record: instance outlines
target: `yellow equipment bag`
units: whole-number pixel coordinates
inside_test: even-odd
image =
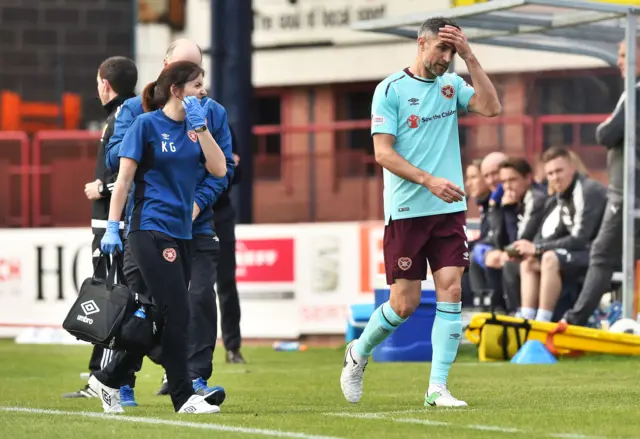
[[[531,324],[526,319],[506,318],[500,316],[483,314],[483,318],[473,318],[465,332],[465,336],[473,343],[478,345],[478,357],[480,362],[501,361],[510,360],[528,339],[531,328]]]

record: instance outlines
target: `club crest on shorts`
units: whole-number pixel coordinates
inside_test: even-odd
[[[165,249],[164,249],[162,254],[165,260],[169,262],[174,262],[176,258],[177,254],[176,255],[176,250],[172,248],[167,248]]]
[[[194,143],[198,141],[197,135],[194,130],[189,130],[188,132],[188,136]]]
[[[406,257],[400,257],[397,262],[398,266],[401,270],[406,271],[411,268],[412,264],[412,260],[410,258]]]
[[[454,88],[450,85],[446,85],[441,88],[441,92],[445,98],[450,99],[452,99],[453,98],[455,93]]]

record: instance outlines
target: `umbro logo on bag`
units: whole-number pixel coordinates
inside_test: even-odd
[[[84,302],[80,305],[86,316],[100,312],[100,310],[94,300],[90,300],[86,302]]]
[[[77,316],[77,320],[86,323],[90,325],[93,324],[93,319],[86,317],[92,314],[101,312],[96,303],[92,300],[83,303],[80,306],[85,314],[84,316],[79,314]]]

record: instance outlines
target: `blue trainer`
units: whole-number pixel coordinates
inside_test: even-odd
[[[137,407],[138,405],[135,400],[134,389],[127,385],[124,386],[120,387],[120,392],[121,406],[126,407]]]
[[[207,381],[202,378],[198,378],[193,381],[193,388],[196,394],[203,396],[206,401],[210,404],[214,405],[219,406],[225,401],[226,395],[224,388],[219,386],[215,386],[210,388],[207,385]]]

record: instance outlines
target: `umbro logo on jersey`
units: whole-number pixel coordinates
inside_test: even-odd
[[[169,140],[170,136],[169,134],[164,133],[162,134],[161,135],[163,140]]]
[[[410,98],[409,100],[408,98],[408,103],[412,106],[419,105],[419,99],[415,98]]]

